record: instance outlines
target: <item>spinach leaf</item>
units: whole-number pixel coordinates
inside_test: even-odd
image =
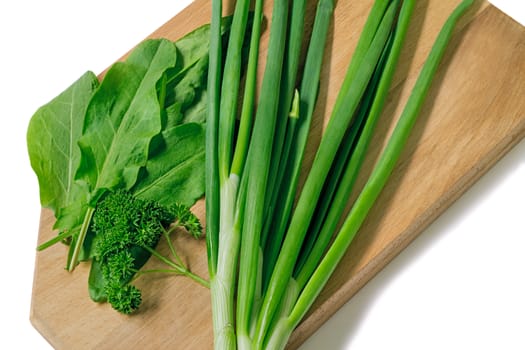
[[[90,100],[99,84],[97,77],[91,72],[87,72],[63,92],[51,101],[38,109],[31,119],[27,130],[27,145],[31,165],[38,178],[41,205],[53,210],[56,217],[60,217],[64,209],[86,198],[86,188],[74,181],[74,174],[80,161],[80,150],[77,146],[77,142],[81,135],[86,109]]]
[[[146,40],[134,50],[126,61],[116,63],[110,68],[96,93],[92,98],[87,110],[82,136],[79,141],[81,152],[81,160],[75,178],[85,180],[91,187],[96,197],[96,191],[121,187],[129,188],[134,185],[140,168],[145,165],[148,157],[148,149],[151,139],[161,131],[161,109],[157,94],[156,84],[167,69],[174,66],[177,55],[173,43],[167,40]]]
[[[160,133],[162,125],[162,109],[163,101],[159,101],[157,86],[159,82],[164,82],[166,69],[175,66],[177,54],[174,44],[169,39],[145,40],[135,48],[125,62],[118,62],[111,66],[96,92],[92,97],[87,108],[81,138],[77,141],[81,151],[80,162],[74,178],[89,187],[89,197],[87,202],[74,203],[65,211],[70,214],[78,211],[76,217],[83,217],[80,228],[74,227],[78,232],[73,238],[68,257],[67,269],[72,270],[79,260],[90,256],[89,248],[83,245],[89,233],[89,225],[98,199],[108,190],[119,188],[129,189],[135,184],[139,171],[147,162],[150,144],[153,138]],[[71,221],[58,218],[58,222],[72,223]]]
[[[153,200],[164,206],[179,204],[190,206],[204,194],[204,155],[205,136],[204,125],[197,123],[186,123],[163,131],[164,144],[161,150],[152,158],[147,163],[145,170],[146,174],[131,191],[140,199]]]
[[[202,107],[204,102],[203,98],[206,87],[206,82],[208,62],[208,56],[206,55],[196,62],[193,66],[186,70],[176,85],[168,88],[166,98],[167,128],[186,122],[194,122],[205,123],[205,108],[197,115],[193,109],[197,103]]]
[[[198,60],[190,67],[186,70],[178,74],[176,79],[173,79],[171,84],[167,86],[167,92],[165,105],[168,106],[176,102],[180,103],[183,110],[191,106],[198,91],[206,87],[207,68],[209,59],[207,54]]]
[[[189,67],[193,66],[194,63],[203,57],[208,55],[209,51],[210,25],[206,24],[198,28],[187,34],[175,42],[176,48],[180,55],[180,58],[177,63],[174,70],[177,72],[185,71]],[[229,16],[222,19],[221,33],[225,42],[227,39],[228,35],[224,35],[230,31],[232,16]]]
[[[203,25],[176,41],[175,44],[178,54],[178,59],[176,65],[165,73],[167,77],[165,106],[171,126],[190,121],[204,123],[206,110],[203,108],[206,104],[205,96],[209,55],[210,25]],[[231,27],[232,16],[222,18],[221,33],[223,38],[223,42],[226,47],[229,32]]]

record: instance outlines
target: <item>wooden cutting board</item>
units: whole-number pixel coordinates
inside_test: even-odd
[[[295,349],[379,271],[525,135],[525,29],[486,2],[478,1],[473,9],[461,20],[435,79],[426,102],[404,152],[390,180],[354,242],[305,320],[292,335],[288,348]],[[33,324],[56,349],[212,349],[212,333],[209,291],[184,278],[151,276],[140,278],[138,285],[143,291],[144,303],[139,313],[133,316],[121,316],[105,304],[96,304],[89,299],[87,288],[88,265],[82,265],[72,273],[65,272],[66,248],[59,244],[37,254],[30,317]],[[460,0],[423,0],[418,2],[391,91],[357,187],[361,187],[402,109],[424,60],[442,24]],[[359,34],[372,4],[372,0],[338,0],[323,69],[319,101],[309,143],[306,167],[311,161]],[[200,25],[208,22],[210,17],[210,0],[196,0],[189,7],[153,33],[150,37],[164,37],[175,40]],[[205,241],[197,242],[181,236],[176,243],[192,270],[206,277]],[[42,210],[39,242],[43,242],[57,233],[51,230],[54,220],[51,211]],[[312,22],[316,1],[310,1],[307,24]],[[263,36],[261,55],[265,57],[268,31]],[[193,209],[203,219],[203,201]],[[232,12],[232,2],[226,1],[225,12]],[[264,9],[270,15],[272,1]]]

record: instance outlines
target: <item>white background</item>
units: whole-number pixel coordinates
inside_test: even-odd
[[[382,272],[365,287],[303,346],[303,350],[324,349],[525,349],[525,240],[524,236],[525,162],[525,142],[521,142],[501,161]],[[50,349],[49,345],[29,323],[30,298],[40,209],[36,179],[29,165],[25,139],[27,124],[34,111],[59,93],[88,69],[98,73],[188,4],[189,0],[122,1],[118,0],[60,1],[17,0],[0,4],[0,88],[1,196],[3,204],[1,212],[0,297],[0,349]],[[495,1],[525,24],[525,12],[522,0]]]

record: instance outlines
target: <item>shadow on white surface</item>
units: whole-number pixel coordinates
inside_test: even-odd
[[[429,311],[433,311],[434,306],[424,304],[444,295],[447,300],[442,300],[438,304],[448,304],[451,310],[457,310],[458,314],[449,315],[468,320],[474,316],[460,314],[471,310],[463,297],[472,293],[481,294],[481,298],[493,293],[492,289],[477,292],[483,273],[472,271],[473,276],[465,275],[458,283],[456,274],[461,274],[477,265],[476,261],[485,252],[490,253],[490,239],[487,234],[480,233],[480,242],[471,242],[469,248],[468,237],[460,237],[474,233],[464,233],[460,231],[469,227],[469,220],[475,220],[486,210],[496,210],[490,207],[493,197],[505,194],[504,186],[510,186],[514,182],[522,182],[525,171],[525,139],[515,147],[433,223],[384,269],[367,284],[302,346],[300,350],[328,349],[332,350],[355,349],[378,349],[378,344],[392,348],[417,349],[421,344],[410,343],[415,347],[394,345],[404,343],[403,338],[411,334],[410,328],[416,323],[428,324],[428,328],[440,326],[432,313],[420,320],[415,320],[411,317],[425,312],[416,309],[429,307]],[[428,287],[422,286],[417,265],[439,264],[441,260],[443,268],[434,266],[428,271],[437,279],[435,283],[443,285],[444,290],[434,290],[431,295],[420,295],[411,306],[406,296],[399,298],[398,292],[405,293],[412,288],[416,294],[420,291],[427,291]],[[454,334],[443,333],[438,327],[428,333],[436,337],[450,338],[449,343],[469,342],[470,335],[477,329],[469,330],[468,326],[464,333]],[[450,250],[439,248],[445,244],[452,245],[458,243],[457,249],[463,249],[464,266],[457,267],[457,273],[449,273],[456,268],[451,265],[458,262],[453,252],[449,261],[447,254]],[[523,273],[524,264],[512,266],[505,265],[505,259],[493,262],[497,265],[491,271],[511,269]],[[510,221],[506,223],[508,231],[521,230],[515,225],[520,219],[513,211],[509,216]],[[505,288],[499,288],[499,295],[492,295],[493,299],[486,299],[487,304],[499,302],[506,297]],[[483,343],[482,337],[487,337],[486,348],[490,348],[491,341],[498,337],[497,329],[494,334],[480,334],[478,342]],[[525,342],[524,338],[509,330],[511,336],[520,338],[514,340],[514,346],[523,346]],[[492,323],[514,323],[512,318],[501,321],[493,319],[486,322]],[[519,245],[524,242],[522,234],[511,237]],[[505,308],[516,303],[512,299],[502,302],[501,308]],[[521,185],[515,195],[523,198],[525,191]],[[487,306],[488,311],[487,318],[491,318],[490,312],[498,313],[503,311],[489,311],[495,306]],[[486,281],[498,279],[487,271]],[[392,343],[388,338],[392,333],[397,333],[397,338]],[[515,311],[523,310],[523,304],[518,304]],[[391,298],[398,298],[400,305],[392,306],[396,301]],[[454,288],[463,289],[454,296]],[[508,283],[512,286],[512,281],[500,281],[503,285]],[[514,273],[503,273],[505,279]],[[513,312],[508,310],[508,317],[513,317]],[[499,220],[495,212],[495,217],[487,220]],[[452,337],[465,337],[465,339],[452,339]],[[523,282],[516,288],[523,289]],[[500,244],[495,244],[494,250],[499,248]],[[376,340],[370,340],[374,332]],[[392,319],[397,319],[397,323],[391,323]],[[479,324],[470,326],[478,329]],[[445,332],[451,327],[444,326]],[[391,314],[401,311],[397,316]],[[481,262],[481,268],[487,263]],[[463,347],[452,347],[457,350]],[[512,338],[507,340],[512,343]]]

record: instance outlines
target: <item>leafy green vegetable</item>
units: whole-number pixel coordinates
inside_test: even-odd
[[[80,161],[80,151],[77,146],[77,142],[81,135],[86,110],[90,100],[99,85],[97,77],[91,72],[87,72],[62,93],[47,104],[38,109],[30,121],[27,133],[27,143],[31,165],[38,178],[40,193],[40,199],[42,206],[52,209],[60,217],[64,209],[70,207],[76,203],[86,201],[86,191],[80,184],[74,181],[74,176]]]
[[[167,123],[167,127],[190,121],[202,123],[206,120],[204,110],[195,117],[195,113],[188,115],[188,111],[197,103],[201,102],[206,87],[205,80],[208,64],[208,56],[206,55],[200,59],[192,66],[185,71],[183,77],[178,80],[176,85],[166,87],[170,89],[166,98],[166,110],[168,114]]]
[[[209,49],[210,25],[203,25],[183,37],[175,42],[178,54],[178,58],[175,66],[166,71],[166,91],[165,106],[167,113],[173,117],[173,119],[168,118],[168,123],[176,125],[182,122],[195,122],[204,123],[206,118],[206,103],[207,77],[209,58]],[[227,34],[230,29],[232,16],[220,18],[218,25],[218,33],[223,38],[227,38]]]
[[[154,200],[163,205],[171,205],[178,203],[190,206],[203,195],[204,181],[204,174],[203,170],[205,134],[204,125],[196,123],[186,123],[166,130],[162,133],[163,141],[162,149],[147,162],[145,169],[146,175],[132,188],[132,192],[138,197],[142,199]]]
[[[204,194],[204,139],[207,104],[206,81],[209,57],[209,25],[204,25],[175,42],[164,39],[146,40],[138,45],[125,60],[111,66],[100,83],[95,75],[89,72],[62,94],[34,114],[28,129],[28,146],[30,159],[41,186],[41,204],[52,209],[56,217],[55,227],[60,234],[36,248],[41,250],[61,241],[70,244],[67,267],[71,271],[79,261],[91,260],[90,293],[93,300],[104,301],[109,299],[123,310],[129,311],[139,306],[140,294],[132,287],[123,283],[131,272],[135,275],[138,270],[155,252],[151,250],[152,244],[143,245],[135,244],[123,253],[110,259],[100,259],[100,243],[102,234],[97,234],[92,221],[95,216],[100,223],[99,202],[111,198],[113,193],[126,191],[133,208],[122,202],[122,210],[139,221],[141,216],[154,215],[154,206],[141,207],[138,203],[146,202],[169,208],[171,217],[195,236],[200,236],[200,224],[188,209]],[[183,269],[179,260],[175,267],[167,257],[156,256],[174,269],[202,284],[207,282]],[[119,279],[102,278],[108,267],[123,265]],[[220,35],[227,33],[231,22],[229,17],[220,20]],[[120,242],[113,240],[105,245],[118,248]],[[168,241],[172,254],[176,256],[172,244]],[[164,221],[160,226],[168,227]],[[124,196],[117,197],[122,201]]]
[[[210,32],[211,28],[209,23],[194,30],[175,42],[176,47],[181,57],[178,61],[175,68],[182,72],[202,58],[209,55],[210,41]],[[218,25],[219,25],[219,33],[222,38],[226,38],[231,26],[232,16],[220,18]]]
[[[75,237],[68,261],[68,269],[72,270],[78,262],[80,251],[83,246],[94,204],[105,191],[117,188],[129,188],[135,185],[140,168],[144,166],[148,158],[150,141],[161,131],[161,108],[162,104],[157,95],[157,84],[167,69],[174,66],[176,61],[176,50],[172,41],[162,40],[146,40],[135,48],[126,61],[115,63],[107,72],[100,86],[91,99],[87,109],[82,134],[78,142],[81,152],[80,164],[74,178],[86,183],[90,191],[90,200],[85,207],[85,215],[79,235]]]
[[[92,192],[105,189],[111,189],[121,186],[129,188],[135,184],[139,168],[145,165],[148,157],[148,149],[151,139],[161,131],[160,104],[157,97],[156,84],[167,69],[174,66],[177,55],[173,43],[166,40],[146,41],[136,48],[125,62],[118,62],[109,69],[96,93],[92,98],[87,110],[82,137],[78,140],[81,151],[81,162],[76,174],[76,179],[83,180],[91,185]]]

